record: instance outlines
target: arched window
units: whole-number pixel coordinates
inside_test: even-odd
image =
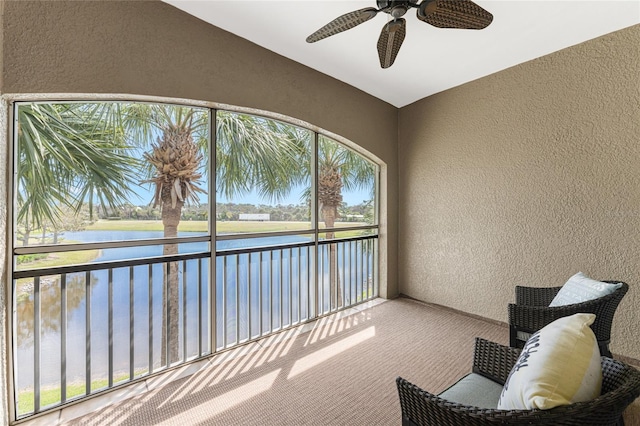
[[[379,167],[364,156],[322,134],[293,124],[251,114],[166,103],[112,102],[20,102],[15,104],[13,210],[13,360],[16,418],[22,418],[110,388],[303,323],[378,296],[377,195]]]

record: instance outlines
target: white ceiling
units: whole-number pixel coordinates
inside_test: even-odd
[[[352,29],[311,44],[304,42],[307,36],[338,16],[361,8],[377,6],[375,0],[339,1],[298,0],[294,1],[248,0],[162,0],[203,20],[284,56],[356,87],[397,107],[401,107],[427,96],[578,43],[636,24],[640,23],[640,1],[636,0],[476,0],[477,4],[494,14],[493,22],[484,30],[439,29],[418,20],[413,9],[406,14],[407,35],[395,62],[389,69],[381,69],[377,55],[376,43],[383,25],[387,22],[389,15],[382,12],[372,19]]]

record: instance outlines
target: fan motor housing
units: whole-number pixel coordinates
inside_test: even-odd
[[[409,7],[409,4],[417,4],[419,0],[377,0],[377,5],[379,9],[391,8],[395,6],[404,6],[402,5]]]
[[[377,0],[377,5],[380,10],[391,15],[395,18],[398,18],[404,15],[412,5],[416,5],[419,0]]]

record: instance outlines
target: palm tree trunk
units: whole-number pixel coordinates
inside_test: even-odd
[[[179,262],[170,262],[164,273],[166,285],[163,288],[162,338],[161,359],[161,365],[169,365],[179,360]],[[180,220],[183,203],[178,201],[173,208],[171,201],[163,200],[162,213],[162,218],[164,229],[164,238],[170,238],[177,237],[177,228]],[[163,250],[163,255],[178,255],[178,244],[165,244]],[[167,361],[167,338],[169,352]]]
[[[25,228],[25,231],[23,235],[22,245],[26,247],[29,243],[30,235],[30,230],[27,228]]]
[[[330,297],[331,307],[342,307],[342,287],[339,275],[337,269],[337,248],[336,244],[329,244],[329,273]],[[335,220],[337,216],[337,205],[322,205],[322,215],[326,228],[333,228],[335,225]],[[326,239],[331,239],[335,237],[335,232],[326,232]]]
[[[156,144],[152,144],[153,150],[143,155],[156,169],[156,175],[146,182],[152,182],[156,184],[156,192],[154,196],[154,207],[160,203],[165,238],[172,238],[177,237],[177,229],[180,222],[182,209],[185,202],[190,199],[196,200],[195,191],[202,191],[194,185],[201,176],[198,171],[202,156],[198,150],[198,146],[193,142],[192,131],[187,125],[179,124],[168,124],[163,129],[163,134]],[[179,317],[180,313],[179,298],[179,262],[168,262],[164,277],[163,298],[161,364],[167,367],[180,360],[179,352]],[[178,244],[164,244],[163,255],[178,255]]]

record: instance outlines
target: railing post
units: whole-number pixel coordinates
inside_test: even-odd
[[[236,304],[235,309],[235,344],[237,345],[240,341],[240,279],[240,266],[239,268],[240,260],[240,254],[236,255],[235,256],[236,263],[235,268],[236,272],[235,277],[235,300]]]
[[[60,342],[61,356],[61,403],[65,403],[67,398],[66,392],[67,388],[66,371],[67,366],[66,351],[67,341],[66,343],[67,331],[67,283],[67,274],[61,274],[60,278],[61,292],[61,315],[60,319],[61,321],[60,328],[61,344]]]
[[[252,263],[251,259],[253,254],[249,253],[247,255],[247,268],[246,272],[247,280],[247,317],[248,315],[247,324],[247,330],[248,340],[252,340],[252,314],[251,316],[252,308],[252,290],[251,292],[252,286],[252,276],[251,271]]]
[[[188,275],[187,268],[187,261],[183,259],[182,264],[182,278],[183,276],[182,285],[182,309],[183,325],[182,329],[183,339],[182,343],[183,345],[183,352],[182,361],[186,362],[188,357],[187,338],[187,298],[187,285],[188,281],[187,279]],[[197,301],[198,305],[200,302],[198,299]],[[196,281],[198,284],[200,282]]]
[[[153,366],[154,362],[153,355],[153,293],[153,265],[149,263],[148,268],[148,314],[149,318],[148,325],[148,372],[150,375],[153,371]]]
[[[87,271],[85,274],[85,343],[85,394],[88,395],[91,393],[91,322],[91,272]]]
[[[41,318],[40,305],[40,277],[38,276],[34,278],[34,412],[36,413],[40,411],[40,358],[41,344],[40,340],[41,336],[40,325]]]
[[[201,311],[202,299],[201,293],[202,291],[201,287],[202,285],[202,265],[203,259],[198,259],[197,270],[197,297],[196,296],[197,304],[197,329],[198,353],[198,357],[202,357],[202,328],[203,330],[202,321],[202,315]],[[215,350],[215,341],[211,341],[212,352],[216,351]],[[215,328],[215,320],[210,321],[210,327]],[[215,335],[215,332],[210,332],[209,334],[212,339]],[[212,258],[209,263],[212,263],[216,258]],[[209,299],[211,299],[210,295],[211,291],[208,291]],[[212,317],[210,307],[209,313]],[[211,282],[215,280],[210,280]],[[215,293],[215,288],[213,290]]]
[[[108,386],[109,388],[113,387],[113,269],[109,267],[108,272]]]
[[[134,304],[135,300],[134,295],[134,267],[130,265],[129,270],[129,380],[133,380],[135,375],[134,366],[135,362],[134,357],[134,341],[135,319],[135,315]]]
[[[227,302],[226,290],[227,274],[227,256],[223,256],[222,279],[222,333],[222,348],[227,348],[227,314],[226,310]]]

